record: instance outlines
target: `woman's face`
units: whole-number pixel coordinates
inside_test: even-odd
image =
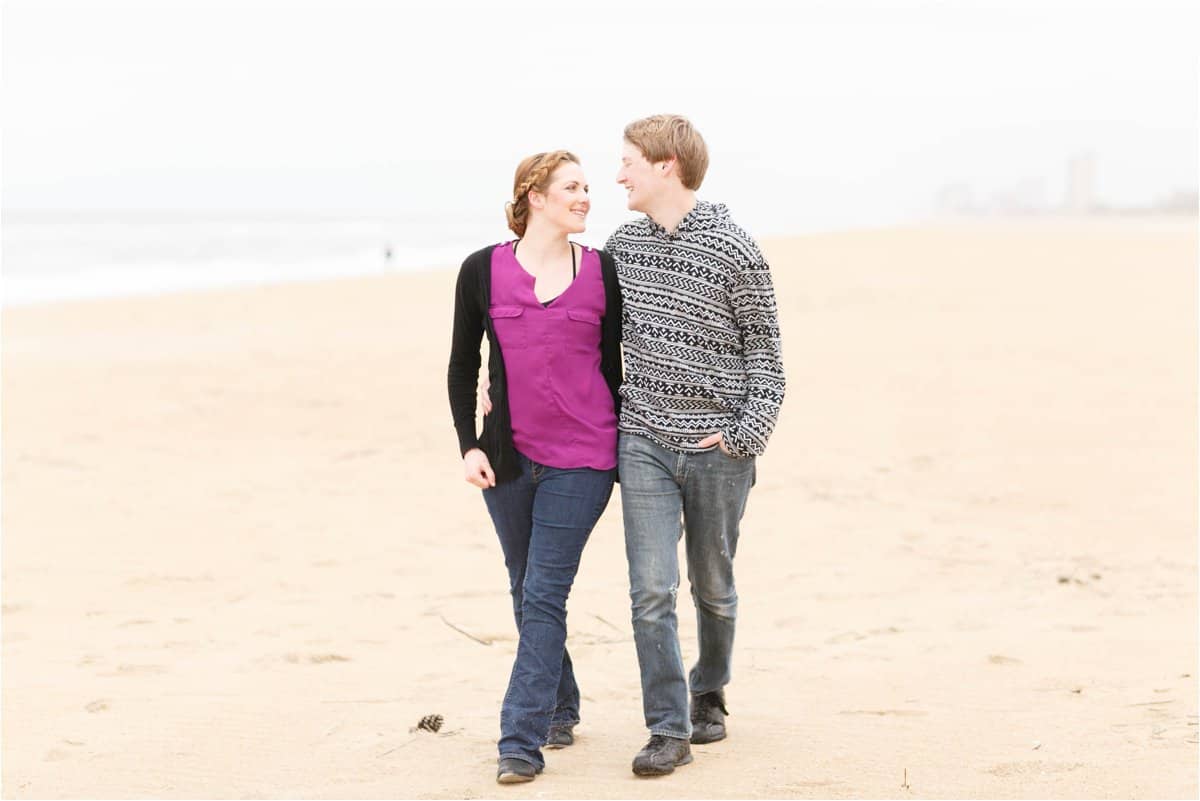
[[[586,217],[590,209],[590,200],[588,196],[588,187],[581,166],[572,162],[566,162],[558,167],[551,175],[549,185],[545,193],[533,192],[533,198],[540,199],[540,203],[531,202],[532,207],[545,217],[545,221],[570,233],[580,233],[586,229]]]

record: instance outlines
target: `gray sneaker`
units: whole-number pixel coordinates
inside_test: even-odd
[[[717,690],[692,696],[690,717],[693,729],[691,744],[706,744],[726,739],[725,717],[728,713],[725,705],[723,690]]]
[[[633,772],[640,776],[648,776],[665,775],[673,772],[675,767],[689,764],[693,759],[688,740],[660,735],[652,735],[647,744],[633,759]]]
[[[497,782],[502,784],[530,782],[534,780],[538,771],[533,764],[524,760],[511,757],[498,759]]]
[[[559,749],[573,745],[574,743],[573,729],[575,724],[567,724],[563,725],[555,725],[550,727],[546,747],[549,749]]]

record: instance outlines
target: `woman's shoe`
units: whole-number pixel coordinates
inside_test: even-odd
[[[521,783],[533,781],[536,776],[537,771],[534,765],[524,760],[511,757],[498,759],[497,782],[502,784],[515,783]]]
[[[546,747],[549,749],[559,749],[573,745],[574,741],[573,730],[575,724],[566,724],[550,726]]]

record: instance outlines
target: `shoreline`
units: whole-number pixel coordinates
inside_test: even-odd
[[[759,241],[765,251],[795,241],[828,237],[873,236],[894,232],[940,230],[959,232],[1009,230],[1017,232],[1035,230],[1056,232],[1075,231],[1105,234],[1119,231],[1184,232],[1200,227],[1200,220],[1194,215],[1148,214],[1142,215],[994,215],[949,215],[910,222],[866,227],[848,227],[792,234],[763,236]],[[207,283],[202,282],[180,287],[156,287],[132,290],[92,290],[92,294],[9,301],[7,291],[0,291],[0,313],[12,310],[37,309],[66,304],[81,304],[138,299],[152,300],[177,296],[256,289],[266,287],[346,281],[457,270],[458,260],[432,265],[426,259],[422,264],[390,265],[384,262],[367,269],[340,274],[253,277]],[[386,224],[385,218],[317,217],[312,219],[319,222],[362,224]],[[251,221],[290,223],[308,219],[268,216],[250,216]],[[204,223],[207,218],[185,219],[178,224]],[[218,223],[241,220],[236,217],[213,217]],[[122,218],[97,217],[99,225]],[[463,256],[471,250],[471,246],[463,246]]]

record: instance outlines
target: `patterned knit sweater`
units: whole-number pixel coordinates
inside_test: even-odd
[[[615,258],[623,300],[623,344],[625,370],[619,428],[622,432],[645,436],[676,452],[700,453],[699,441],[721,431],[727,449],[737,458],[762,454],[776,422],[786,389],[776,305],[769,268],[753,239],[730,219],[725,205],[699,201],[671,233],[647,217],[621,225],[604,247]]]

